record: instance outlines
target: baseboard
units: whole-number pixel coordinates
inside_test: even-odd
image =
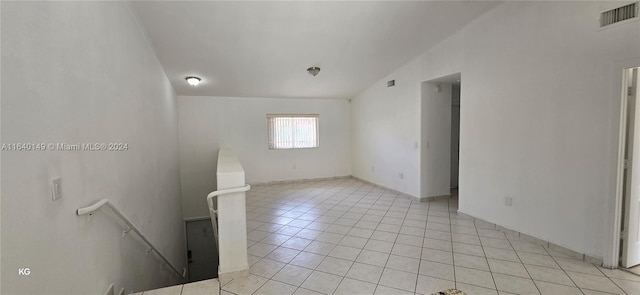
[[[250,270],[248,266],[246,269],[228,272],[219,272],[218,277],[219,283],[220,281],[220,286],[222,286],[227,283],[234,279],[243,278],[245,278],[249,276],[250,272]]]
[[[328,177],[308,179],[296,179],[275,181],[263,182],[257,182],[247,183],[253,187],[258,186],[270,185],[279,184],[286,184],[305,183],[312,182],[333,180],[346,179],[354,179],[391,192],[402,196],[417,199],[423,202],[424,198],[422,198],[403,193],[394,189],[371,182],[351,175],[346,176],[342,176]],[[444,198],[447,196],[435,196]],[[426,199],[429,200],[429,198]]]
[[[253,182],[247,183],[252,186],[255,186],[271,185],[278,184],[285,184],[304,183],[322,181],[345,179],[347,179],[352,178],[351,174],[346,176],[341,176],[327,177],[308,179],[299,179],[281,180],[277,181],[259,182]]]
[[[205,220],[210,220],[211,218],[211,216],[201,216],[197,217],[191,217],[183,218],[183,221],[186,222],[198,221]]]
[[[420,198],[420,201],[423,202],[435,201],[449,199],[447,198],[453,197],[450,195],[438,195],[434,196],[425,196]]]
[[[600,266],[604,263],[602,257],[597,257],[582,253],[546,240],[498,225],[484,220],[458,210],[458,215],[467,217],[483,224],[483,228],[495,229],[503,232],[512,240],[517,240],[539,244],[555,254],[555,256],[583,260]],[[298,179],[266,182],[250,183],[251,186],[256,186],[278,184],[287,184],[311,182],[353,178],[357,180],[394,193],[404,196],[417,199],[424,202],[447,199],[452,195],[443,195],[423,197],[417,197],[406,194],[385,186],[380,185],[360,178],[355,176],[350,175],[348,176],[342,176],[307,179]]]
[[[393,193],[397,193],[399,195],[403,196],[420,200],[421,198],[404,193],[401,192],[391,188],[368,181],[355,176],[351,176],[352,178],[357,180],[371,185],[375,187],[381,188],[385,190],[389,191]]]
[[[509,240],[515,240],[533,243],[540,245],[547,249],[553,256],[583,260],[596,265],[601,266],[603,265],[603,261],[602,257],[596,257],[576,251],[564,246],[559,245],[531,235],[527,234],[493,223],[484,220],[458,210],[457,212],[459,216],[464,216],[475,221],[473,222],[481,224],[481,228],[494,229],[504,232]]]

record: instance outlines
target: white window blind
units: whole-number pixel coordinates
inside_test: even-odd
[[[271,114],[267,115],[268,135],[268,141],[269,149],[294,149],[315,148],[319,147],[318,124],[319,115],[315,114],[307,115],[275,115]]]

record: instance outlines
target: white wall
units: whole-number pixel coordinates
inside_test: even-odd
[[[229,97],[197,97],[186,96],[178,98],[181,170],[183,194],[183,213],[185,218],[208,216],[206,204],[206,195],[217,188],[215,172],[217,152],[220,147],[228,147],[234,152],[245,170],[247,183],[262,183],[272,181],[329,177],[351,175],[350,166],[350,141],[349,102],[345,100],[315,99],[251,98]],[[269,150],[267,144],[266,114],[319,114],[319,148],[292,150]]]
[[[146,246],[134,235],[121,239],[122,228],[105,209],[90,217],[76,215],[75,211],[102,198],[110,198],[138,226],[177,267],[186,266],[183,226],[181,212],[177,125],[177,115],[174,92],[127,3],[123,2],[3,2],[1,4],[2,42],[2,143],[128,143],[128,150],[119,152],[99,151],[2,151],[2,294],[102,294],[110,283],[128,291],[150,289],[179,282],[155,254],[145,257]],[[50,179],[61,176],[63,197],[54,203],[51,199]],[[30,276],[18,276],[18,267],[31,268]]]
[[[419,153],[410,153],[408,147],[420,133],[420,119],[412,111],[420,109],[420,82],[460,72],[464,78],[462,88],[460,160],[460,211],[597,257],[602,257],[613,209],[620,85],[614,78],[622,70],[615,67],[618,61],[640,57],[639,22],[599,31],[598,19],[601,8],[616,4],[595,2],[507,2],[499,6],[354,98],[352,105],[353,175],[415,195],[420,186],[419,176],[406,187],[399,186],[393,174],[371,176],[368,169],[372,163],[381,163],[389,157],[395,158],[380,170],[396,170],[398,165],[409,168],[420,162]],[[387,89],[380,86],[390,77],[397,79],[392,100]],[[506,195],[513,197],[513,207],[503,206]]]
[[[416,197],[420,196],[420,123],[420,97],[421,93],[419,76],[420,70],[420,64],[411,63],[373,85],[364,92],[353,99],[351,105],[351,121],[352,175],[357,177]],[[386,81],[396,79],[396,87],[386,87]],[[404,177],[400,179],[400,172]]]

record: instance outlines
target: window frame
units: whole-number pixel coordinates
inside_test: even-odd
[[[320,129],[319,114],[266,114],[267,122],[267,144],[268,150],[290,150],[311,149],[315,149],[320,147],[320,137],[319,133]],[[315,118],[315,146],[309,147],[297,147],[277,148],[273,142],[273,134],[272,125],[272,118]]]

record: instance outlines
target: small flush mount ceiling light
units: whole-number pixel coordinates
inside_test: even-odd
[[[194,76],[188,76],[190,77],[186,77],[185,79],[189,85],[194,86],[198,86],[202,79]]]
[[[321,69],[319,67],[315,67],[316,66],[312,67],[309,67],[307,70],[309,73],[310,74],[315,77],[319,73]]]

